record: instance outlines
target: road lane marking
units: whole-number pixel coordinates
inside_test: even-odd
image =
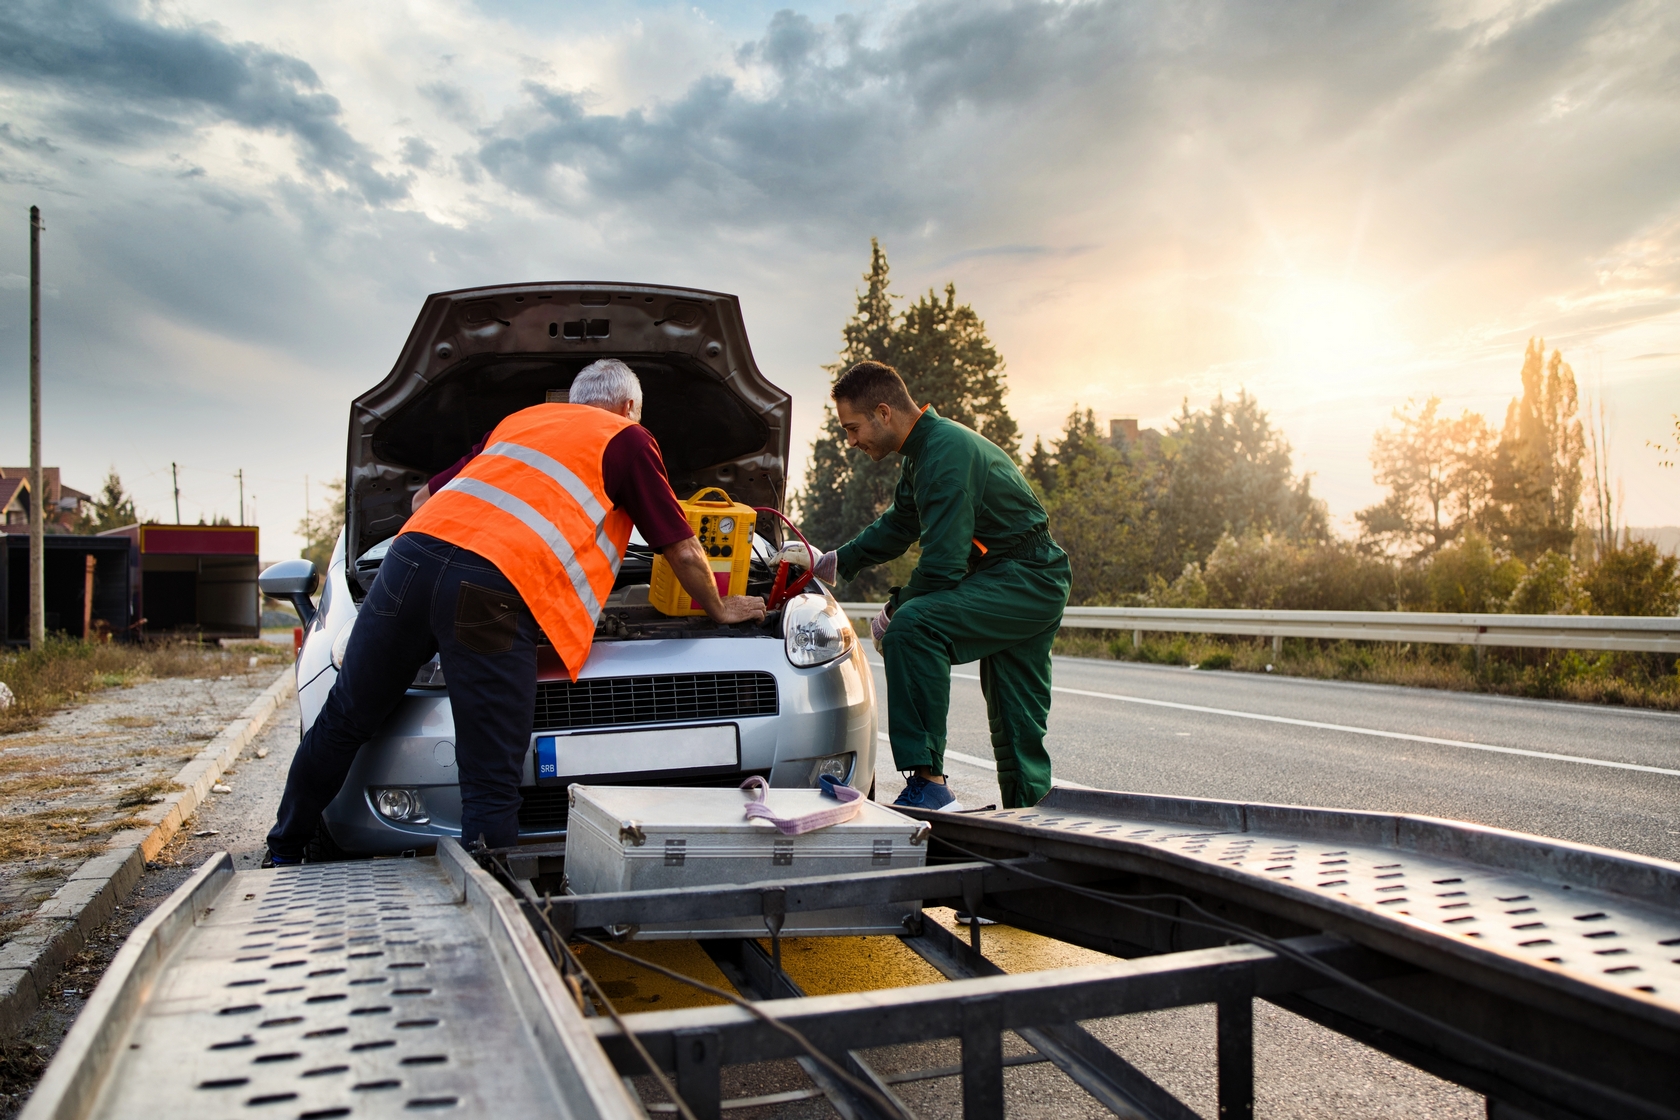
[[[1450,747],[1670,776],[1680,777],[1680,770],[1540,751],[1307,720],[1063,687],[1053,685],[1053,691],[1074,695],[1287,725]],[[966,679],[978,680],[978,676],[964,675]]]
[[[1680,770],[1578,756],[1404,733],[1270,715],[1058,686],[1052,686],[1053,692],[1251,720],[1472,750],[1513,755],[1676,777],[1680,777]],[[953,679],[980,680],[979,675],[952,672]],[[957,753],[947,751],[948,756],[958,757]]]
[[[955,750],[947,749],[944,753],[944,758],[993,772],[997,771],[997,762]],[[1090,790],[1099,788],[1068,780],[1053,777],[1052,781],[1053,785],[1082,790]],[[878,733],[878,740],[890,742],[890,736],[884,733]]]

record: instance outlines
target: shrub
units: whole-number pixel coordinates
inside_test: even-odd
[[[1193,562],[1185,565],[1179,576],[1169,585],[1160,575],[1151,575],[1148,582],[1148,589],[1141,598],[1141,605],[1148,607],[1199,609],[1208,607],[1209,593],[1200,565]]]
[[[1614,615],[1672,616],[1680,612],[1680,559],[1660,553],[1655,544],[1647,541],[1633,541],[1604,553],[1585,575],[1583,583],[1595,613]]]
[[[1341,542],[1296,542],[1252,531],[1240,538],[1225,535],[1208,558],[1203,572],[1208,606],[1224,608],[1321,610],[1384,610],[1396,607],[1397,587],[1394,568],[1386,561],[1363,553]]]
[[[1530,566],[1513,591],[1505,606],[1509,612],[1523,614],[1585,614],[1593,611],[1591,598],[1582,585],[1578,574],[1569,556],[1547,550]]]
[[[1501,613],[1526,572],[1525,566],[1515,558],[1495,550],[1484,535],[1472,531],[1464,534],[1459,541],[1436,552],[1424,568],[1424,581],[1429,593],[1429,605],[1433,610],[1457,613]]]

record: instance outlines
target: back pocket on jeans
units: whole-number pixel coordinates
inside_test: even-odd
[[[386,616],[393,616],[397,614],[418,567],[417,563],[398,555],[387,554],[381,564],[373,586],[367,597],[367,605],[374,613]]]
[[[455,638],[466,648],[480,654],[494,654],[506,652],[512,648],[518,635],[520,617],[526,608],[518,595],[510,591],[492,589],[463,581],[459,586],[455,622]]]

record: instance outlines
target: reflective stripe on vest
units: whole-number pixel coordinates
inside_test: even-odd
[[[552,524],[523,500],[479,479],[457,476],[439,492],[453,491],[479,499],[514,517],[540,537],[562,564],[577,595],[593,619],[600,617],[601,606],[571,546]],[[609,544],[607,555],[615,576],[621,562]]]
[[[401,531],[424,533],[475,553],[492,564],[514,585],[574,680],[588,659],[601,611],[616,580],[633,528],[629,512],[616,507],[606,489],[604,460],[607,446],[634,423],[627,418],[593,406],[547,403],[522,409],[500,420],[487,440],[487,450],[471,458],[453,480],[443,486],[410,518]]]
[[[485,448],[482,454],[497,455],[513,459],[541,472],[559,484],[597,525],[597,545],[606,556],[616,577],[622,558],[605,532],[606,510],[585,483],[572,471],[548,455],[523,445],[507,441],[502,441]]]

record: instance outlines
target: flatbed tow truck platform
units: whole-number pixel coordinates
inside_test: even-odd
[[[952,1037],[961,1041],[960,1076],[965,1120],[1003,1116],[1003,1032],[1012,1031],[1115,1115],[1185,1120],[1198,1115],[1080,1026],[1081,1022],[1198,1003],[1217,1006],[1218,1116],[1238,1120],[1254,1115],[1253,1000],[1267,1000],[1487,1097],[1489,1117],[1680,1120],[1680,864],[1431,818],[1058,788],[1034,809],[918,814],[933,825],[928,867],[822,878],[597,895],[555,894],[554,855],[524,851],[475,859],[449,840],[431,857],[235,872],[227,856],[212,860],[135,931],[96,990],[22,1115],[28,1120],[175,1114],[262,1118],[504,1114],[627,1119],[648,1113],[628,1078],[657,1069],[696,1120],[720,1116],[723,1067],[791,1057],[845,1120],[907,1120],[913,1114],[862,1053],[874,1047]],[[945,906],[1113,956],[1106,963],[1007,975],[985,957],[985,927],[971,922],[966,943],[931,920],[910,919],[901,940],[948,979],[943,983],[809,998],[779,966],[779,932],[788,914],[905,900]],[[607,1015],[566,941],[633,939],[641,926],[745,915],[763,919],[769,950],[752,937],[702,943],[740,995],[728,1005]]]

